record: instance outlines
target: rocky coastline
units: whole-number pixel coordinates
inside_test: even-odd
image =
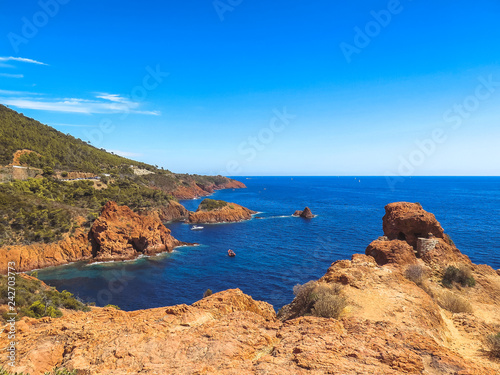
[[[320,279],[313,282],[317,290],[331,290],[345,298],[345,305],[336,317],[322,317],[317,314],[321,300],[310,297],[304,299],[300,292],[295,299],[276,314],[271,305],[253,299],[238,289],[219,292],[192,304],[126,312],[110,308],[94,308],[89,312],[65,312],[62,318],[24,318],[17,323],[19,345],[17,370],[37,375],[59,366],[89,374],[119,374],[126,373],[163,374],[231,374],[235,373],[304,374],[467,374],[493,375],[500,373],[500,363],[488,354],[487,336],[500,331],[500,276],[490,266],[474,264],[453,245],[434,216],[417,204],[403,202],[387,205],[383,222],[384,236],[369,244],[364,254],[354,254],[351,259],[334,262]],[[474,282],[463,287],[458,280],[446,287],[443,280],[450,266],[466,270]],[[450,298],[465,301],[467,309],[456,311],[445,302]],[[110,205],[107,216],[112,224],[120,208]],[[0,346],[7,346],[6,335],[0,335]],[[112,244],[115,237],[106,237]]]
[[[0,274],[7,274],[7,262],[15,262],[17,271],[21,272],[66,264],[79,261],[117,261],[134,259],[142,255],[152,255],[164,252],[172,252],[175,247],[188,244],[174,238],[163,224],[162,220],[153,214],[141,215],[134,212],[126,206],[119,206],[114,202],[110,201],[103,208],[99,217],[95,221],[89,232],[80,227],[71,235],[56,243],[8,246],[0,248]]]
[[[257,212],[244,207],[235,203],[220,201],[215,201],[220,203],[225,206],[212,209],[208,209],[204,207],[204,201],[200,203],[200,204],[196,212],[190,212],[187,222],[191,224],[229,223],[233,223],[251,219],[253,215],[257,213]]]
[[[166,206],[150,209],[141,210],[139,213],[146,216],[151,216],[163,222],[184,221],[188,219],[190,212],[183,205],[178,202],[174,200],[170,200]]]
[[[246,185],[239,181],[230,179],[226,179],[228,180],[218,184],[214,183],[208,184],[201,184],[194,182],[189,183],[189,185],[183,185],[179,186],[173,191],[171,193],[175,198],[180,199],[194,199],[208,196],[212,194],[217,190],[230,189],[241,189],[246,188]]]
[[[128,260],[137,258],[140,255],[153,255],[165,252],[172,252],[174,248],[180,246],[189,244],[177,240],[172,236],[170,230],[163,225],[162,221],[158,220],[151,216],[142,216],[135,213],[126,206],[119,206],[114,202],[108,202],[103,208],[100,216],[93,224],[91,231],[92,238],[94,241],[96,249],[93,259],[97,261]]]
[[[85,230],[82,225],[86,220],[82,217],[77,218],[74,232],[66,234],[62,240],[51,243],[37,243],[26,245],[15,245],[0,247],[0,274],[7,274],[7,262],[16,262],[18,272],[23,272],[50,267],[63,265],[80,261],[118,261],[134,259],[142,255],[152,255],[164,252],[171,252],[176,246],[191,245],[173,238],[163,223],[175,221],[184,221],[192,223],[201,222],[195,219],[198,218],[204,222],[235,222],[249,219],[254,212],[235,204],[230,205],[236,209],[226,212],[220,212],[214,215],[190,212],[180,203],[173,199],[165,205],[157,207],[140,210],[136,213],[126,206],[119,206],[114,202],[110,201],[103,208],[90,230]],[[202,185],[194,183],[182,190],[184,194],[178,194],[188,200],[209,195],[218,190],[230,188],[237,189],[246,187],[242,182],[226,179],[223,183]]]

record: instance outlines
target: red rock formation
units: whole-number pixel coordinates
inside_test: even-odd
[[[294,211],[296,212],[292,215],[295,216],[299,216],[303,218],[310,219],[315,217],[315,216],[308,207],[305,207],[305,209],[301,211],[300,210]]]
[[[416,259],[406,244],[410,245],[416,252],[417,257],[423,259],[425,263],[437,269],[453,263],[472,264],[469,258],[456,248],[445,234],[443,229],[433,214],[426,211],[417,203],[398,202],[386,205],[386,214],[383,219],[383,229],[387,238],[393,241],[375,241],[367,248],[365,253],[374,257],[380,265],[388,263],[396,263],[403,265],[414,263]],[[396,240],[398,236],[401,240]]]
[[[167,251],[171,252],[175,247],[184,244],[171,236],[170,230],[165,227],[162,222],[150,216],[142,216],[133,212],[128,206],[119,206],[114,202],[108,202],[104,207],[99,218],[94,223],[91,230],[92,236],[98,245],[97,253],[95,259],[100,261],[133,259],[141,254],[150,255]]]
[[[399,239],[407,242],[416,249],[417,245],[417,238],[422,237],[427,238],[430,232],[437,238],[444,238],[444,232],[441,226],[433,214],[425,211],[420,204],[416,203],[399,202],[389,204],[385,207],[386,213],[383,219],[383,227],[384,233],[390,240]]]
[[[178,199],[183,199],[185,200],[190,199],[194,199],[200,197],[208,196],[208,195],[212,194],[211,192],[204,190],[199,186],[196,184],[191,184],[190,186],[186,186],[182,185],[178,186],[172,193],[173,196]]]
[[[95,308],[89,313],[66,313],[64,317],[59,319],[46,318],[38,320],[27,318],[17,324],[17,340],[23,344],[18,346],[16,371],[22,371],[37,375],[50,370],[56,365],[71,369],[77,369],[86,374],[196,374],[214,374],[247,373],[253,368],[253,361],[268,355],[279,341],[276,336],[277,324],[273,307],[264,302],[255,301],[236,289],[215,294],[202,300],[191,306],[183,305],[130,312],[121,311],[111,308]],[[5,347],[7,335],[0,335],[0,344]],[[0,359],[0,363],[4,363],[5,357]]]
[[[153,215],[142,216],[133,212],[126,206],[119,206],[113,202],[108,202],[104,207],[100,216],[94,223],[89,233],[80,228],[73,234],[58,242],[50,244],[39,243],[31,245],[24,245],[4,247],[0,248],[0,273],[7,273],[7,262],[15,262],[17,271],[28,271],[52,266],[56,266],[83,260],[99,261],[116,260],[126,260],[135,258],[141,254],[150,255],[166,251],[171,252],[174,247],[185,244],[172,237],[169,230],[163,225],[161,220]]]
[[[208,211],[201,209],[202,203],[196,212],[190,213],[189,217],[188,222],[193,224],[204,223],[210,223],[237,222],[251,219],[253,214],[257,212],[244,207],[234,203],[227,203],[227,205],[221,208]]]
[[[359,256],[332,265],[324,279],[328,281],[347,278],[351,281],[346,287],[351,297],[351,311],[338,320],[308,316],[285,321],[277,320],[272,307],[266,303],[255,301],[237,289],[216,293],[193,304],[128,312],[107,308],[93,308],[91,312],[66,312],[62,318],[56,319],[45,318],[40,320],[25,318],[17,324],[17,340],[23,344],[18,346],[16,371],[24,371],[36,375],[49,371],[57,365],[72,370],[79,370],[90,375],[134,373],[155,374],[326,374],[330,373],[349,374],[461,374],[494,375],[500,369],[500,365],[481,353],[482,345],[480,341],[463,341],[474,337],[475,333],[448,329],[448,324],[455,325],[454,320],[440,309],[425,292],[396,272],[390,272],[377,266],[371,257]],[[461,317],[456,320],[456,325],[471,328],[472,322]],[[7,335],[0,335],[0,346],[6,347]]]
[[[246,188],[246,185],[243,183],[239,181],[231,179],[229,179],[229,181],[223,184],[216,187],[215,190],[226,189],[239,189]]]
[[[217,293],[214,297],[210,298],[211,296],[202,299],[192,304],[192,307],[211,311],[212,315],[217,318],[237,311],[247,311],[255,314],[261,316],[268,321],[272,321],[276,319],[276,314],[273,307],[268,303],[260,301],[256,301],[238,289],[233,289]]]
[[[204,185],[193,182],[188,185],[190,186],[181,185],[176,188],[172,193],[173,196],[178,199],[193,199],[210,195],[216,190],[229,189],[234,189],[247,188],[244,184],[238,181],[230,179],[227,179],[227,181],[223,183],[219,184],[208,184]]]
[[[159,220],[163,222],[175,221],[179,221],[186,220],[188,217],[190,212],[181,204],[178,202],[170,199],[168,205],[150,210],[145,210],[139,213],[142,215],[151,215]]]
[[[417,259],[415,255],[415,251],[407,242],[398,240],[389,241],[387,240],[375,240],[366,248],[365,254],[373,257],[378,265],[384,265],[390,263],[401,265],[417,264]]]
[[[87,260],[92,258],[92,246],[87,232],[81,229],[77,229],[74,235],[68,237],[58,242],[50,244],[39,243],[31,245],[23,245],[4,247],[0,248],[0,274],[7,274],[7,262],[15,262],[16,268],[18,272],[61,265],[82,260]]]

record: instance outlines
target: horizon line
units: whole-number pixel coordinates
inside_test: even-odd
[[[346,177],[355,178],[362,177],[385,178],[399,178],[403,179],[420,178],[439,177],[437,178],[458,177],[472,177],[491,178],[500,177],[500,175],[428,175],[408,176],[404,176],[392,175],[388,176],[378,175],[238,175],[240,176],[225,175],[225,177],[236,179],[238,178],[255,177],[288,177],[292,178],[301,177]],[[208,176],[214,176],[209,174],[202,174]],[[196,174],[195,172],[190,174]]]

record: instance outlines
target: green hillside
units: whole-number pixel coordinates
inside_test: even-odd
[[[11,168],[4,168],[1,172],[8,175],[0,185],[0,246],[19,244],[30,244],[36,242],[52,242],[60,239],[67,233],[73,232],[75,228],[82,225],[90,227],[104,204],[111,199],[121,205],[126,205],[136,211],[164,206],[173,198],[172,193],[180,186],[204,186],[221,185],[229,181],[227,177],[178,174],[143,163],[124,158],[94,147],[81,140],[62,133],[50,127],[16,112],[0,104],[0,168],[13,162],[13,154],[19,150],[29,150],[35,152],[23,154],[19,161],[23,165],[44,170],[43,178],[33,178],[22,181],[15,177]],[[62,180],[70,172],[94,173],[98,180],[79,180],[66,182]],[[138,174],[134,173],[132,166],[143,170]],[[83,217],[85,222],[76,222]]]
[[[38,168],[48,167],[65,171],[80,171],[98,174],[121,165],[135,165],[153,171],[154,167],[115,155],[94,147],[81,140],[62,133],[33,119],[22,115],[0,104],[0,165],[6,165],[12,162],[14,152],[23,149],[28,149],[40,153],[41,157],[32,154],[24,160],[28,165]]]

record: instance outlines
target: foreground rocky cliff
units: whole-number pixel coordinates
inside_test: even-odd
[[[39,374],[57,365],[80,370],[85,374],[417,374],[500,374],[500,362],[489,356],[486,337],[500,330],[500,276],[489,266],[472,264],[450,241],[433,215],[425,212],[419,204],[398,203],[387,206],[384,221],[384,236],[369,245],[365,254],[354,254],[351,260],[341,260],[333,263],[324,276],[314,283],[315,290],[332,290],[346,302],[335,319],[316,316],[321,302],[316,293],[305,295],[299,293],[292,303],[281,310],[278,318],[269,304],[255,301],[237,289],[214,294],[193,304],[129,312],[118,311],[111,308],[95,308],[90,312],[67,312],[62,318],[37,320],[25,318],[18,323],[18,370]],[[442,285],[450,265],[468,272],[465,287],[459,279],[451,281],[448,287]],[[462,299],[462,312],[455,312],[446,302]],[[6,335],[0,335],[0,348],[7,345]]]
[[[126,206],[119,206],[114,202],[108,202],[103,208],[99,217],[94,223],[90,232],[78,227],[75,233],[58,242],[50,244],[41,243],[24,246],[10,246],[0,248],[0,273],[6,274],[8,262],[15,262],[17,271],[26,271],[65,264],[81,260],[102,261],[133,259],[140,255],[151,255],[163,252],[171,252],[174,248],[186,244],[175,239],[157,216],[153,215],[139,215]]]

